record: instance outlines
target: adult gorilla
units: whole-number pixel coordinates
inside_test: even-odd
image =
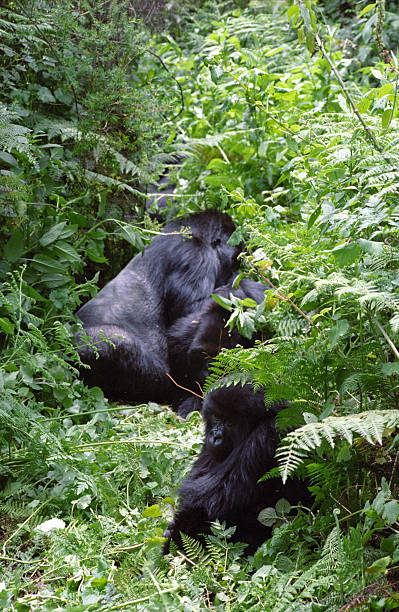
[[[169,552],[170,539],[181,547],[181,532],[196,537],[209,532],[209,523],[217,519],[237,528],[233,540],[248,543],[246,554],[252,554],[271,534],[271,528],[263,525],[257,520],[258,513],[266,507],[273,507],[280,498],[284,498],[294,505],[303,500],[306,505],[312,503],[312,498],[303,482],[293,478],[284,485],[279,477],[258,483],[259,477],[276,465],[274,456],[278,441],[275,418],[282,405],[276,405],[266,410],[263,391],[254,392],[250,384],[234,386],[217,389],[208,394],[203,405],[203,416],[205,423],[205,438],[201,454],[180,489],[180,502],[174,520],[170,523],[165,535],[168,539],[163,552]]]
[[[84,338],[77,333],[76,339],[82,361],[90,366],[90,370],[82,367],[82,376],[87,384],[100,386],[108,397],[135,402],[148,401],[168,402],[172,399],[175,388],[166,375],[170,370],[166,337],[166,330],[177,318],[199,309],[215,289],[230,278],[235,267],[239,248],[227,245],[228,240],[235,228],[231,219],[226,214],[214,211],[208,211],[173,221],[165,226],[162,234],[154,238],[144,252],[133,258],[125,268],[92,299],[79,309],[77,315],[83,324],[84,331],[95,344],[97,353],[89,346],[84,344]],[[186,237],[177,233],[184,227],[189,227],[191,237]],[[103,337],[111,339],[112,343],[105,341]]]
[[[246,338],[239,333],[236,327],[231,330],[225,326],[230,313],[210,297],[199,310],[177,320],[167,331],[168,346],[172,377],[180,385],[198,394],[208,374],[208,364],[219,353],[222,348],[233,348],[239,344],[246,348],[254,345],[255,340],[270,336],[267,332],[262,334],[258,333],[250,339]],[[261,283],[248,279],[242,279],[238,288],[233,289],[232,280],[227,284],[214,290],[214,294],[227,298],[232,294],[242,300],[249,298],[258,304],[263,301],[267,287]],[[186,417],[192,410],[200,410],[201,400],[191,394],[176,388],[174,406],[179,416]]]

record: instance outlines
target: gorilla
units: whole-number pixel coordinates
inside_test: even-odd
[[[122,271],[90,300],[78,310],[77,315],[83,325],[84,334],[77,333],[75,337],[82,362],[89,365],[91,369],[81,368],[82,377],[89,386],[100,386],[110,399],[138,402],[156,401],[162,403],[171,401],[176,388],[167,376],[170,369],[166,331],[178,318],[201,309],[214,290],[228,281],[237,265],[238,246],[231,246],[226,243],[235,229],[232,219],[227,214],[215,211],[206,211],[173,221],[165,226],[162,234],[154,238],[142,254],[136,255]],[[178,232],[185,227],[189,228],[191,236],[184,236]],[[85,333],[95,345],[95,350],[85,341]]]
[[[231,331],[225,326],[230,313],[211,297],[203,303],[202,308],[176,320],[167,330],[167,338],[172,377],[180,385],[198,394],[208,374],[208,364],[219,353],[222,348],[234,348],[238,343],[245,348],[253,346],[256,339],[270,335],[257,333],[252,339],[246,338],[239,333],[235,326]],[[229,283],[215,289],[214,294],[227,298],[232,294],[242,300],[250,298],[259,304],[263,301],[267,287],[261,283],[248,279],[242,279],[239,288],[233,289],[233,278]],[[186,417],[192,410],[200,410],[201,399],[189,393],[177,389],[174,401],[174,407],[180,417]]]
[[[274,478],[258,483],[259,478],[266,472],[276,466],[275,453],[279,439],[276,428],[276,415],[285,404],[273,405],[266,410],[263,391],[255,392],[250,384],[215,389],[207,395],[203,405],[203,417],[205,424],[205,437],[201,453],[179,491],[180,501],[174,518],[164,535],[169,539],[164,546],[164,554],[168,553],[171,539],[181,548],[181,532],[194,538],[210,532],[209,522],[216,520],[225,521],[228,526],[237,526],[232,540],[247,543],[246,554],[252,554],[271,534],[271,528],[263,525],[257,519],[259,512],[266,507],[274,507],[279,498],[285,498],[294,506],[301,500],[306,505],[312,504],[312,498],[304,483],[294,478],[283,484],[280,478]]]

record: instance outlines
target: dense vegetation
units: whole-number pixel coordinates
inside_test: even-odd
[[[398,67],[395,54],[399,33],[394,3],[345,3],[345,18],[339,1],[328,3],[328,14],[306,2],[204,2],[201,8],[182,7],[171,23],[166,12],[158,20],[166,30],[151,34],[132,2],[1,1],[0,35],[0,346],[0,485],[0,608],[20,610],[203,610],[386,610],[398,608],[399,520],[398,451],[399,349],[399,206]],[[274,536],[249,560],[242,556],[242,546],[229,544],[229,530],[217,523],[205,548],[186,540],[186,552],[159,562],[163,531],[172,515],[176,490],[201,444],[200,414],[181,422],[165,405],[110,405],[98,388],[88,389],[77,378],[79,358],[73,346],[74,312],[160,229],[145,213],[145,187],[174,160],[174,153],[186,157],[177,182],[177,199],[181,214],[212,207],[229,212],[238,226],[237,239],[244,239],[243,274],[271,285],[262,309],[244,311],[241,304],[232,305],[232,321],[247,335],[266,323],[274,337],[252,349],[226,351],[215,361],[206,390],[227,375],[232,381],[247,377],[266,390],[267,400],[286,398],[291,403],[278,420],[283,439],[278,454],[283,478],[295,471],[310,478],[318,506],[293,519],[282,502],[263,519],[275,525]]]

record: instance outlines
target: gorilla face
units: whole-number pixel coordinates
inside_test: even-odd
[[[241,417],[237,409],[237,405],[231,401],[231,395],[220,391],[210,393],[205,402],[203,408],[203,418],[205,422],[205,438],[204,445],[206,449],[217,462],[223,462],[230,454],[234,449],[239,447],[248,437],[251,432],[259,422],[259,415],[255,411],[245,419]],[[260,394],[259,399],[262,405],[261,410],[262,416],[267,417],[266,409],[264,405],[263,394]]]

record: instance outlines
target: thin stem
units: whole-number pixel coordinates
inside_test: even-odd
[[[391,339],[386,332],[384,328],[375,317],[375,322],[377,326],[383,335],[385,339],[391,348],[394,354],[399,361],[399,352],[398,350]]]
[[[172,377],[169,373],[166,373],[166,376],[178,387],[192,394],[201,399],[203,399],[203,396],[200,395],[189,389],[178,384]]]
[[[290,303],[293,308],[298,312],[308,321],[310,325],[314,325],[314,324],[310,317],[303,312],[289,297],[282,294],[269,278],[257,269],[252,266],[250,267],[266,282],[275,290],[277,296],[281,299]]]
[[[379,144],[375,136],[372,131],[367,125],[363,119],[352,98],[348,90],[337,69],[329,55],[325,49],[324,42],[316,32],[315,39],[320,50],[324,58],[326,59],[335,75],[353,111],[357,117],[367,134],[372,144],[378,152],[382,153],[382,148]]]

